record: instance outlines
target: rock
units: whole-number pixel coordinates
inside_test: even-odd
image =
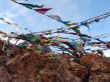
[[[101,73],[91,73],[89,80],[89,82],[110,82],[110,73],[103,73],[99,72]]]
[[[2,52],[1,47],[2,44],[0,42],[0,78],[0,82],[110,82],[110,58],[108,58],[92,54],[89,54],[81,57],[79,63],[74,62],[74,57],[69,55],[70,54],[63,54],[59,55],[59,58],[55,58],[55,55],[51,52],[47,53],[43,53],[40,51],[23,49],[19,49],[15,47],[15,49],[13,46],[13,50],[14,52],[13,57],[7,57],[7,55]]]
[[[8,72],[6,68],[2,66],[0,69],[0,82],[10,82],[11,80],[11,76]]]
[[[88,75],[88,69],[87,71],[86,67],[82,66],[79,64],[75,62],[71,62],[70,65],[71,65],[71,69],[77,77],[82,78],[80,79],[85,80],[87,75]]]
[[[89,65],[90,68],[89,69],[90,71],[89,72],[90,74],[88,80],[89,78],[89,82],[110,82],[110,63],[107,59],[107,58],[101,56],[93,55],[85,55],[87,56],[83,56],[81,59],[81,63],[84,65],[88,68]]]
[[[27,78],[26,78],[22,75],[17,74],[14,74],[13,73],[12,78],[11,82],[26,82]]]

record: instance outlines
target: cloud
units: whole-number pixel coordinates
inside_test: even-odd
[[[105,50],[104,53],[104,54],[106,57],[110,57],[110,48],[109,50]]]

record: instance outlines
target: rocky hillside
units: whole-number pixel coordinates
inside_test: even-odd
[[[73,57],[67,54],[62,54],[59,56],[57,56],[50,52],[48,53],[43,53],[39,51],[29,50],[24,49],[20,49],[16,47],[12,47],[12,49],[5,51],[2,50],[3,44],[2,40],[1,42],[0,40],[0,82],[110,82],[110,62],[109,58],[107,58],[100,56],[92,54],[89,54],[84,56],[80,58],[80,62],[77,61],[75,62]]]

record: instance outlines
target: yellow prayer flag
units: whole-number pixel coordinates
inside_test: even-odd
[[[96,44],[91,45],[94,47],[95,47],[98,45]]]
[[[68,24],[66,25],[68,26],[77,25],[79,23],[72,22],[74,23]]]
[[[53,38],[55,40],[59,39],[59,35],[58,35]]]

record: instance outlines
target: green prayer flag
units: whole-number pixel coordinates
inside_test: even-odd
[[[50,40],[46,40],[45,43],[50,43],[52,41]]]
[[[34,41],[39,41],[39,38],[38,37],[35,37],[31,38],[31,41],[36,42]]]
[[[24,6],[30,9],[37,8],[41,8],[45,6],[43,5],[34,4],[24,3],[20,3],[15,0],[11,0],[14,2]]]
[[[76,33],[80,34],[80,30],[77,28],[72,28],[72,31],[73,29]]]
[[[22,3],[17,3],[20,4],[30,9],[37,8],[35,7],[40,8],[45,7],[43,5],[39,5],[35,4],[34,6],[34,4]]]
[[[43,50],[40,48],[35,48],[35,50]]]

